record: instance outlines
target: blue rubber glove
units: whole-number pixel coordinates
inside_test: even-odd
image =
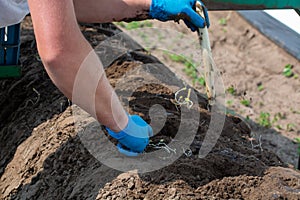
[[[118,145],[117,145],[119,152],[128,156],[136,156],[140,153],[142,153],[148,144],[149,142],[149,137],[153,137],[153,131],[150,125],[147,124],[142,118],[137,115],[128,115],[128,123],[126,127],[121,131],[117,133],[114,132],[108,128],[106,128],[108,132],[109,135],[118,140]],[[123,147],[125,147],[130,150],[127,150]]]
[[[179,19],[183,19],[185,23],[192,31],[196,31],[198,27],[199,28],[204,28],[205,26],[209,27],[210,24],[209,21],[207,10],[204,5],[200,0],[176,0],[178,1],[172,0],[152,0],[152,1],[149,14],[151,18],[157,19],[161,21],[165,21],[172,20],[179,21]],[[197,1],[202,5],[204,12],[205,19],[198,14],[196,13],[195,8],[196,1]]]

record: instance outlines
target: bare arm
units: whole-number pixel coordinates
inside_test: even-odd
[[[71,99],[75,77],[82,63],[87,57],[89,54],[87,65],[91,65],[103,71],[102,66],[96,55],[89,44],[85,39],[79,29],[75,12],[74,5],[72,0],[28,0],[36,37],[39,53],[43,61],[45,67],[50,77],[55,84],[67,97]],[[96,94],[96,96],[88,89],[90,88],[87,84],[82,92],[83,97],[79,102],[73,102],[77,104],[89,113],[93,109],[90,104],[93,97],[96,99],[96,112],[98,121],[104,125],[115,131],[119,131],[125,127],[128,119],[118,99],[104,74],[99,82]],[[89,74],[86,74],[86,80],[82,80],[82,84],[89,83]],[[114,114],[115,118],[112,117],[113,109],[110,102],[114,102]]]
[[[184,0],[178,1],[174,4],[174,0],[28,0],[34,28],[39,53],[42,59],[44,65],[50,77],[56,86],[70,99],[98,120],[103,125],[109,128],[109,133],[119,141],[119,144],[124,146],[137,153],[141,153],[145,148],[149,142],[149,137],[153,135],[152,129],[143,119],[136,116],[127,116],[116,94],[106,78],[103,67],[98,57],[89,44],[83,36],[78,26],[77,21],[86,22],[103,22],[141,20],[150,18],[149,15],[153,18],[163,21],[170,20],[178,20],[178,17],[187,16],[185,19],[191,19],[187,25],[193,25],[194,27],[204,27],[206,22],[192,9],[196,0]],[[121,136],[119,139],[115,133],[120,131]],[[100,78],[95,81],[95,76]],[[124,149],[118,147],[125,153]]]
[[[103,22],[122,21],[143,20],[149,18],[149,11],[151,0],[74,0],[74,5],[76,14],[78,21],[85,22]]]

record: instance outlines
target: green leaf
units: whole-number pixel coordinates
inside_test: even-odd
[[[287,131],[291,132],[294,131],[295,125],[293,124],[289,124],[291,123],[287,124]]]
[[[283,130],[283,129],[282,125],[276,125],[276,128],[279,130]]]
[[[265,112],[261,112],[258,120],[258,123],[262,126],[266,128],[270,128],[272,125],[270,118],[270,113]]]
[[[231,86],[227,88],[227,92],[232,95],[235,95],[236,93],[236,88],[235,90],[234,86]]]
[[[241,104],[247,107],[250,107],[250,102],[251,104],[250,100],[248,100],[244,99],[240,101]]]
[[[223,26],[227,25],[227,19],[225,18],[220,18],[218,22],[219,24]]]
[[[153,26],[152,22],[146,20],[144,21],[133,21],[128,23],[124,22],[117,22],[114,24],[121,26],[121,27],[127,29],[125,30],[129,30],[145,27],[151,27]]]
[[[264,90],[264,86],[261,84],[257,86],[258,91],[260,91]]]
[[[290,78],[288,77],[292,77],[294,74],[292,70],[293,66],[291,64],[287,64],[284,68],[283,73],[284,76]]]
[[[207,85],[206,84],[205,78],[204,77],[200,77],[199,79],[198,77],[198,83],[203,86]]]

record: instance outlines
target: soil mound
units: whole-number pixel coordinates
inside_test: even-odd
[[[0,164],[1,179],[0,184],[0,199],[132,199],[285,199],[300,199],[300,173],[287,167],[275,154],[259,146],[257,141],[253,141],[250,135],[251,131],[243,121],[233,116],[226,116],[224,129],[213,150],[203,159],[198,158],[198,153],[209,126],[211,115],[207,110],[207,102],[200,93],[196,93],[199,108],[193,112],[200,112],[199,126],[193,142],[190,146],[190,152],[183,155],[171,165],[157,171],[141,174],[137,171],[121,172],[105,166],[92,156],[83,144],[75,129],[71,103],[61,94],[51,82],[44,70],[37,53],[30,19],[28,18],[23,22],[21,62],[23,67],[23,75],[20,79],[8,80],[1,80],[0,145],[1,149]],[[121,97],[127,104],[129,112],[141,115],[144,119],[150,123],[149,109],[156,104],[162,105],[168,113],[167,121],[161,131],[152,140],[153,144],[163,140],[166,144],[171,141],[180,124],[180,108],[174,104],[175,90],[185,85],[166,67],[158,60],[142,49],[130,51],[130,47],[139,45],[129,38],[123,38],[128,47],[129,51],[106,65],[106,72],[111,84],[120,91],[125,91]],[[119,32],[112,24],[81,25],[85,35],[92,45],[96,46],[107,38]],[[128,75],[128,71],[144,69],[152,72],[153,76]],[[161,80],[161,73],[168,84],[142,84],[148,80]],[[127,84],[119,84],[125,73],[134,81]],[[146,151],[155,151],[150,145]],[[106,51],[114,53],[113,48]]]

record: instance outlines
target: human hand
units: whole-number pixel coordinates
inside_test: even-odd
[[[161,21],[165,21],[172,20],[178,21],[181,19],[183,19],[185,23],[192,31],[196,31],[199,28],[204,28],[205,26],[209,27],[210,24],[209,21],[207,10],[204,5],[200,0],[176,0],[178,1],[170,0],[152,0],[152,1],[149,14],[152,18],[157,19]],[[198,14],[195,10],[196,10],[196,2],[199,2],[204,12],[204,16],[203,17]]]
[[[109,134],[109,135],[118,140],[118,145],[117,145],[119,152],[126,155],[127,156],[136,156],[140,153],[142,153],[148,144],[149,142],[149,137],[153,136],[153,131],[150,125],[147,124],[142,118],[137,115],[128,115],[128,123],[126,127],[121,131],[117,133],[114,132],[108,128],[106,128]],[[123,147],[125,147],[130,150],[127,150]]]

